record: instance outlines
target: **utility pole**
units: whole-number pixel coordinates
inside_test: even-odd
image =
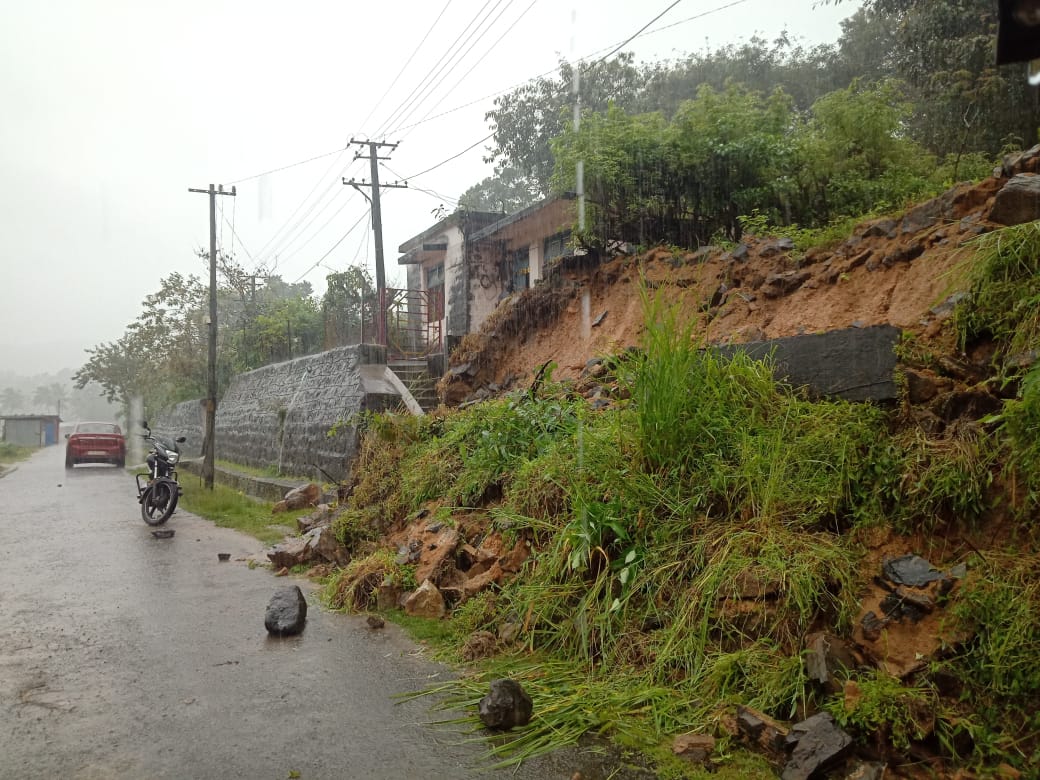
[[[203,474],[204,482],[207,489],[212,490],[214,482],[215,432],[215,418],[217,402],[216,360],[217,315],[216,252],[216,216],[215,199],[217,195],[236,195],[236,187],[232,187],[230,192],[225,192],[222,184],[216,188],[211,183],[206,190],[189,188],[188,192],[209,194],[210,253],[209,321],[208,340],[208,363],[207,367],[208,393],[206,404]]]
[[[359,151],[355,153],[354,160],[367,156],[370,160],[371,183],[360,182],[343,178],[343,184],[352,186],[364,195],[371,202],[372,223],[375,239],[376,261],[376,275],[378,302],[377,323],[377,340],[380,345],[387,346],[386,309],[386,291],[380,201],[380,186],[387,188],[407,188],[407,182],[380,185],[379,179],[378,160],[387,160],[391,158],[378,156],[378,148],[396,149],[399,143],[392,143],[368,141],[357,141],[351,137],[350,145],[368,146],[369,150],[367,155]],[[360,188],[371,187],[371,198]]]

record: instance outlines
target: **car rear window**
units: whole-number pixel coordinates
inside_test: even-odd
[[[77,426],[76,433],[101,434],[121,434],[120,428],[117,425],[105,423],[82,423]]]

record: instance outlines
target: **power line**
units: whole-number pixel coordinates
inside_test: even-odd
[[[324,261],[369,215],[370,210],[366,210],[361,216],[335,244],[320,258],[293,282],[294,284],[299,282]]]
[[[473,25],[488,6],[491,0],[485,0],[483,5],[433,66],[430,71],[398,106],[385,121],[376,135],[382,135],[389,126],[395,121],[402,111],[410,107],[414,99],[441,70],[446,59],[451,60],[457,53],[456,46],[470,30]],[[504,0],[498,0],[492,10],[499,4]],[[475,33],[469,33],[471,37]]]
[[[502,89],[409,124],[396,128],[397,133],[409,130],[428,122],[436,120],[512,91],[534,80],[556,73],[557,66]],[[734,0],[734,1],[660,27],[637,34],[623,42],[608,45],[583,56],[581,60],[587,60],[611,49],[618,50],[618,46],[623,47],[638,37],[644,37],[659,33],[745,3],[750,0]],[[287,170],[346,151],[347,147],[339,148],[279,167],[231,181],[232,184],[240,183]]]
[[[325,172],[290,217],[259,253],[261,259],[269,258],[273,254],[279,251],[283,251],[289,246],[313,224],[328,208],[334,200],[326,200],[329,193],[334,191],[337,180],[333,179],[301,215],[300,211],[318,188],[324,179],[336,166],[338,159]],[[355,161],[351,161],[348,165],[341,169],[339,177],[348,172]],[[298,213],[299,217],[293,225],[289,227],[290,223]],[[318,209],[321,203],[325,204]]]
[[[473,49],[495,25],[511,6],[515,0],[508,0],[506,5],[490,23],[462,53],[459,57],[444,74],[439,76],[428,88],[425,96],[421,100],[417,100],[407,113],[401,116],[397,122],[402,123],[407,121],[426,101],[430,99],[443,82],[458,68]],[[483,60],[503,36],[500,36],[495,42],[462,77],[455,85],[456,86],[469,75],[479,62]],[[505,32],[508,33],[523,15],[513,22]],[[450,95],[451,88],[447,91]]]
[[[726,9],[746,3],[749,0],[733,0],[735,1],[708,10],[675,22],[656,28],[645,33],[643,36],[655,34],[692,21],[708,16]]]
[[[343,147],[296,162],[238,179],[231,182],[232,184],[236,184],[240,183],[287,170],[302,165],[339,153],[345,152],[347,147]]]
[[[248,249],[242,240],[238,235],[235,229],[234,222],[228,223],[225,216],[224,221],[230,227],[233,237],[245,253],[251,263],[253,259]],[[234,208],[233,213],[234,215]]]
[[[327,220],[300,245],[291,252],[288,252],[289,247],[298,239],[303,236],[306,229],[310,224],[294,235],[293,239],[283,246],[281,251],[286,254],[279,258],[282,262],[286,262],[293,257],[320,235],[324,230],[339,214],[343,212],[350,203],[353,198],[353,194],[350,194],[337,210],[331,214]],[[326,201],[325,207],[315,215],[315,219],[329,207],[335,200]]]
[[[531,0],[531,2],[500,36],[454,84],[448,91],[447,94],[453,93],[460,85],[492,51],[494,51],[503,38],[511,32],[515,27],[527,14],[531,10],[538,0]],[[434,109],[432,107],[423,118],[416,123],[412,127],[425,121],[430,115]],[[400,121],[406,121],[408,117],[406,117]],[[403,128],[399,128],[398,132]]]
[[[597,60],[596,64],[603,61],[611,56],[637,37],[655,22],[661,18],[683,0],[675,0],[671,4],[634,34],[616,47],[607,54]]]
[[[457,205],[458,201],[457,199],[443,194],[431,189],[418,187],[410,184],[408,189],[413,189],[439,200],[448,202]],[[389,166],[384,164],[384,167],[401,180],[404,178]]]
[[[417,178],[438,168],[456,159],[477,146],[489,140],[494,137],[495,133],[493,132],[479,140],[461,151],[442,161],[420,172],[407,177],[406,181]]]
[[[452,0],[447,0],[437,17],[427,31],[417,46],[413,48],[412,53],[397,74],[391,83],[386,89],[380,99],[360,124],[363,128],[375,112],[382,104],[386,97],[391,91],[423,45],[446,11],[451,4]]]
[[[329,175],[339,162],[339,160],[347,149],[345,148],[338,153],[337,158],[325,171],[318,179],[315,184],[304,198],[300,202],[284,223],[278,228],[267,242],[262,246],[258,252],[258,256],[262,257],[266,256],[268,248],[277,240],[318,188],[323,180]]]
[[[320,185],[321,181],[335,168],[338,158],[326,171],[290,216],[267,242],[258,254],[261,260],[279,250],[291,246],[300,235],[327,209],[331,202],[327,202],[308,222],[308,218],[335,186],[335,180],[333,180],[291,228],[288,227],[294,218],[311,198]],[[619,44],[602,48],[587,55],[582,59],[586,59],[596,56],[601,52],[609,50],[607,54],[597,60],[597,63],[608,58],[632,41],[639,37],[657,33],[745,3],[748,0],[736,0],[719,6],[659,28],[647,31],[647,28],[662,17],[676,5],[681,0],[677,0],[634,34]],[[507,93],[533,80],[547,76],[555,72],[556,68],[551,69],[505,89],[432,116],[428,115],[422,119],[409,125],[403,125],[398,128],[398,132],[402,130],[409,130],[413,128],[471,106],[493,97]],[[431,92],[442,82],[443,78],[435,84],[430,84],[431,79],[427,77],[417,86],[395,111],[391,113],[388,123],[393,118],[404,117],[399,121],[404,121],[413,114],[414,110],[407,114],[401,114],[414,105],[416,110],[425,99],[417,98],[409,102],[424,85],[428,85]],[[241,179],[235,181],[247,181],[265,175],[279,172],[336,154],[342,155],[346,147],[308,158],[304,160]],[[443,63],[438,73],[444,69],[458,55],[459,49],[452,55],[451,50],[471,27],[490,2],[487,0],[478,13],[439,60],[435,67]],[[492,133],[446,159],[415,174],[411,178],[418,178],[456,159],[477,146],[493,138],[495,133]],[[449,92],[453,91],[486,56],[515,26],[527,13],[536,0],[532,2],[496,41],[452,88]],[[471,33],[469,37],[463,42],[463,46],[472,38],[488,19],[498,6],[497,3]],[[324,223],[317,233],[304,244],[308,243],[330,223],[331,219]],[[461,63],[461,59],[444,75],[444,79]],[[344,175],[350,167],[349,165],[342,170],[340,175]],[[480,38],[465,51],[470,51]],[[438,17],[438,21],[446,9],[447,4]],[[432,30],[432,25],[431,29],[423,39],[425,41]],[[296,253],[304,247],[300,246],[292,254]],[[341,213],[343,206],[333,215]],[[434,192],[427,189],[428,194]],[[416,105],[416,99],[421,101]],[[375,108],[369,115],[375,112]],[[500,18],[501,14],[495,20]]]

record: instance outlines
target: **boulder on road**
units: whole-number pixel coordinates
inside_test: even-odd
[[[307,607],[306,600],[299,586],[289,586],[278,589],[272,597],[267,607],[265,617],[265,627],[270,634],[277,636],[285,636],[299,634],[303,629],[306,621]]]

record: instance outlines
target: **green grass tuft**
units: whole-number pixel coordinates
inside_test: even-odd
[[[272,515],[273,504],[255,500],[239,491],[217,483],[211,491],[192,480],[186,480],[181,483],[184,493],[180,502],[184,509],[207,519],[220,527],[231,528],[248,534],[267,544],[283,540],[288,529],[290,534],[295,532],[295,519],[312,510],[304,509]]]

